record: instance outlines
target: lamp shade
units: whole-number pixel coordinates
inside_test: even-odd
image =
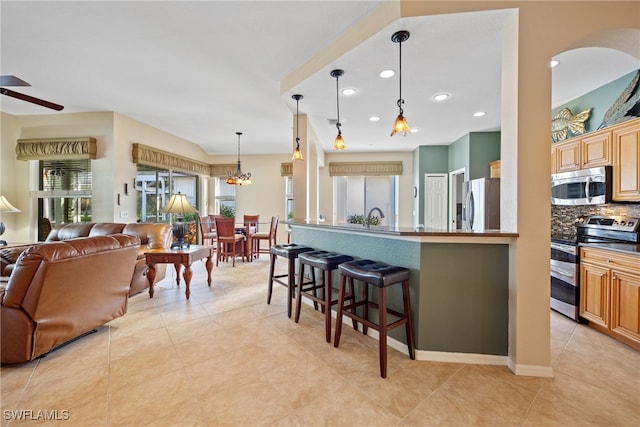
[[[12,205],[4,196],[0,195],[0,212],[21,212],[21,211]]]
[[[190,204],[186,196],[179,192],[176,194],[172,195],[169,201],[161,210],[161,212],[166,213],[176,214],[193,213],[197,212]]]

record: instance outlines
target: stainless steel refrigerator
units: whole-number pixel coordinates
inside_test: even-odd
[[[481,178],[476,180],[465,181],[463,184],[463,190],[462,229],[469,230],[479,231],[500,228],[500,178]]]

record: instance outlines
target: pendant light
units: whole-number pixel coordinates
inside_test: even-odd
[[[296,147],[293,153],[292,160],[303,160],[303,156],[300,149],[299,126],[299,112],[298,108],[299,100],[303,98],[303,96],[299,94],[295,94],[291,96],[296,102]]]
[[[334,142],[333,151],[346,149],[343,138],[341,134],[341,127],[339,111],[339,77],[344,76],[344,71],[340,69],[335,69],[330,72],[330,75],[336,79],[336,93],[337,115],[337,120],[336,125],[338,132]]]
[[[235,173],[233,174],[230,173],[226,181],[227,184],[234,185],[248,185],[252,184],[251,179],[251,173],[243,173],[241,169],[240,152],[240,137],[242,134],[242,132],[235,132],[238,136],[238,152],[237,169]]]
[[[395,120],[391,134],[392,137],[394,134],[402,132],[406,136],[410,129],[403,114],[402,104],[405,102],[402,98],[402,43],[408,39],[410,34],[408,31],[397,31],[392,35],[391,40],[395,43],[399,43],[399,98],[397,102],[399,110],[399,114]]]

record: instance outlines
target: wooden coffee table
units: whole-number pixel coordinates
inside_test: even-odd
[[[211,272],[213,268],[212,258],[214,250],[214,246],[198,245],[192,245],[188,248],[172,250],[162,249],[153,249],[145,252],[146,263],[149,268],[147,274],[147,278],[149,282],[149,296],[153,299],[154,291],[154,283],[156,275],[155,264],[174,264],[177,274],[177,285],[179,286],[180,278],[179,273],[182,266],[185,266],[183,276],[186,286],[185,295],[188,300],[190,296],[190,283],[192,276],[191,266],[193,262],[206,258],[205,264],[208,275],[208,286],[211,286]]]

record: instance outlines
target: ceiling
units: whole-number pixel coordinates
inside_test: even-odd
[[[301,93],[300,114],[306,114],[325,151],[330,151],[337,129],[328,120],[336,118],[336,81],[329,74],[334,67],[345,70],[338,86],[358,90],[352,97],[340,95],[340,120],[348,151],[412,151],[417,145],[449,144],[470,131],[500,130],[500,30],[514,10],[505,10],[399,19],[282,94],[280,83],[384,3],[379,1],[286,1],[112,2],[1,1],[1,75],[15,75],[32,85],[10,89],[66,106],[61,113],[4,96],[0,97],[0,110],[13,115],[54,114],[112,110],[197,144],[210,154],[235,154],[238,147],[235,132],[242,131],[242,154],[290,153],[295,102],[290,95]],[[568,101],[640,67],[639,59],[608,49],[579,49],[557,56],[561,63],[553,72],[553,105]],[[410,126],[419,132],[410,135],[390,137],[392,122],[397,114],[398,76],[382,80],[377,74],[384,69],[399,69],[399,48],[389,38],[398,29],[408,30],[412,36],[402,45],[402,91],[405,115]],[[431,98],[442,91],[450,94],[450,99],[437,104]],[[368,120],[373,114],[381,117],[377,123]],[[484,117],[473,117],[475,111],[485,111]]]

